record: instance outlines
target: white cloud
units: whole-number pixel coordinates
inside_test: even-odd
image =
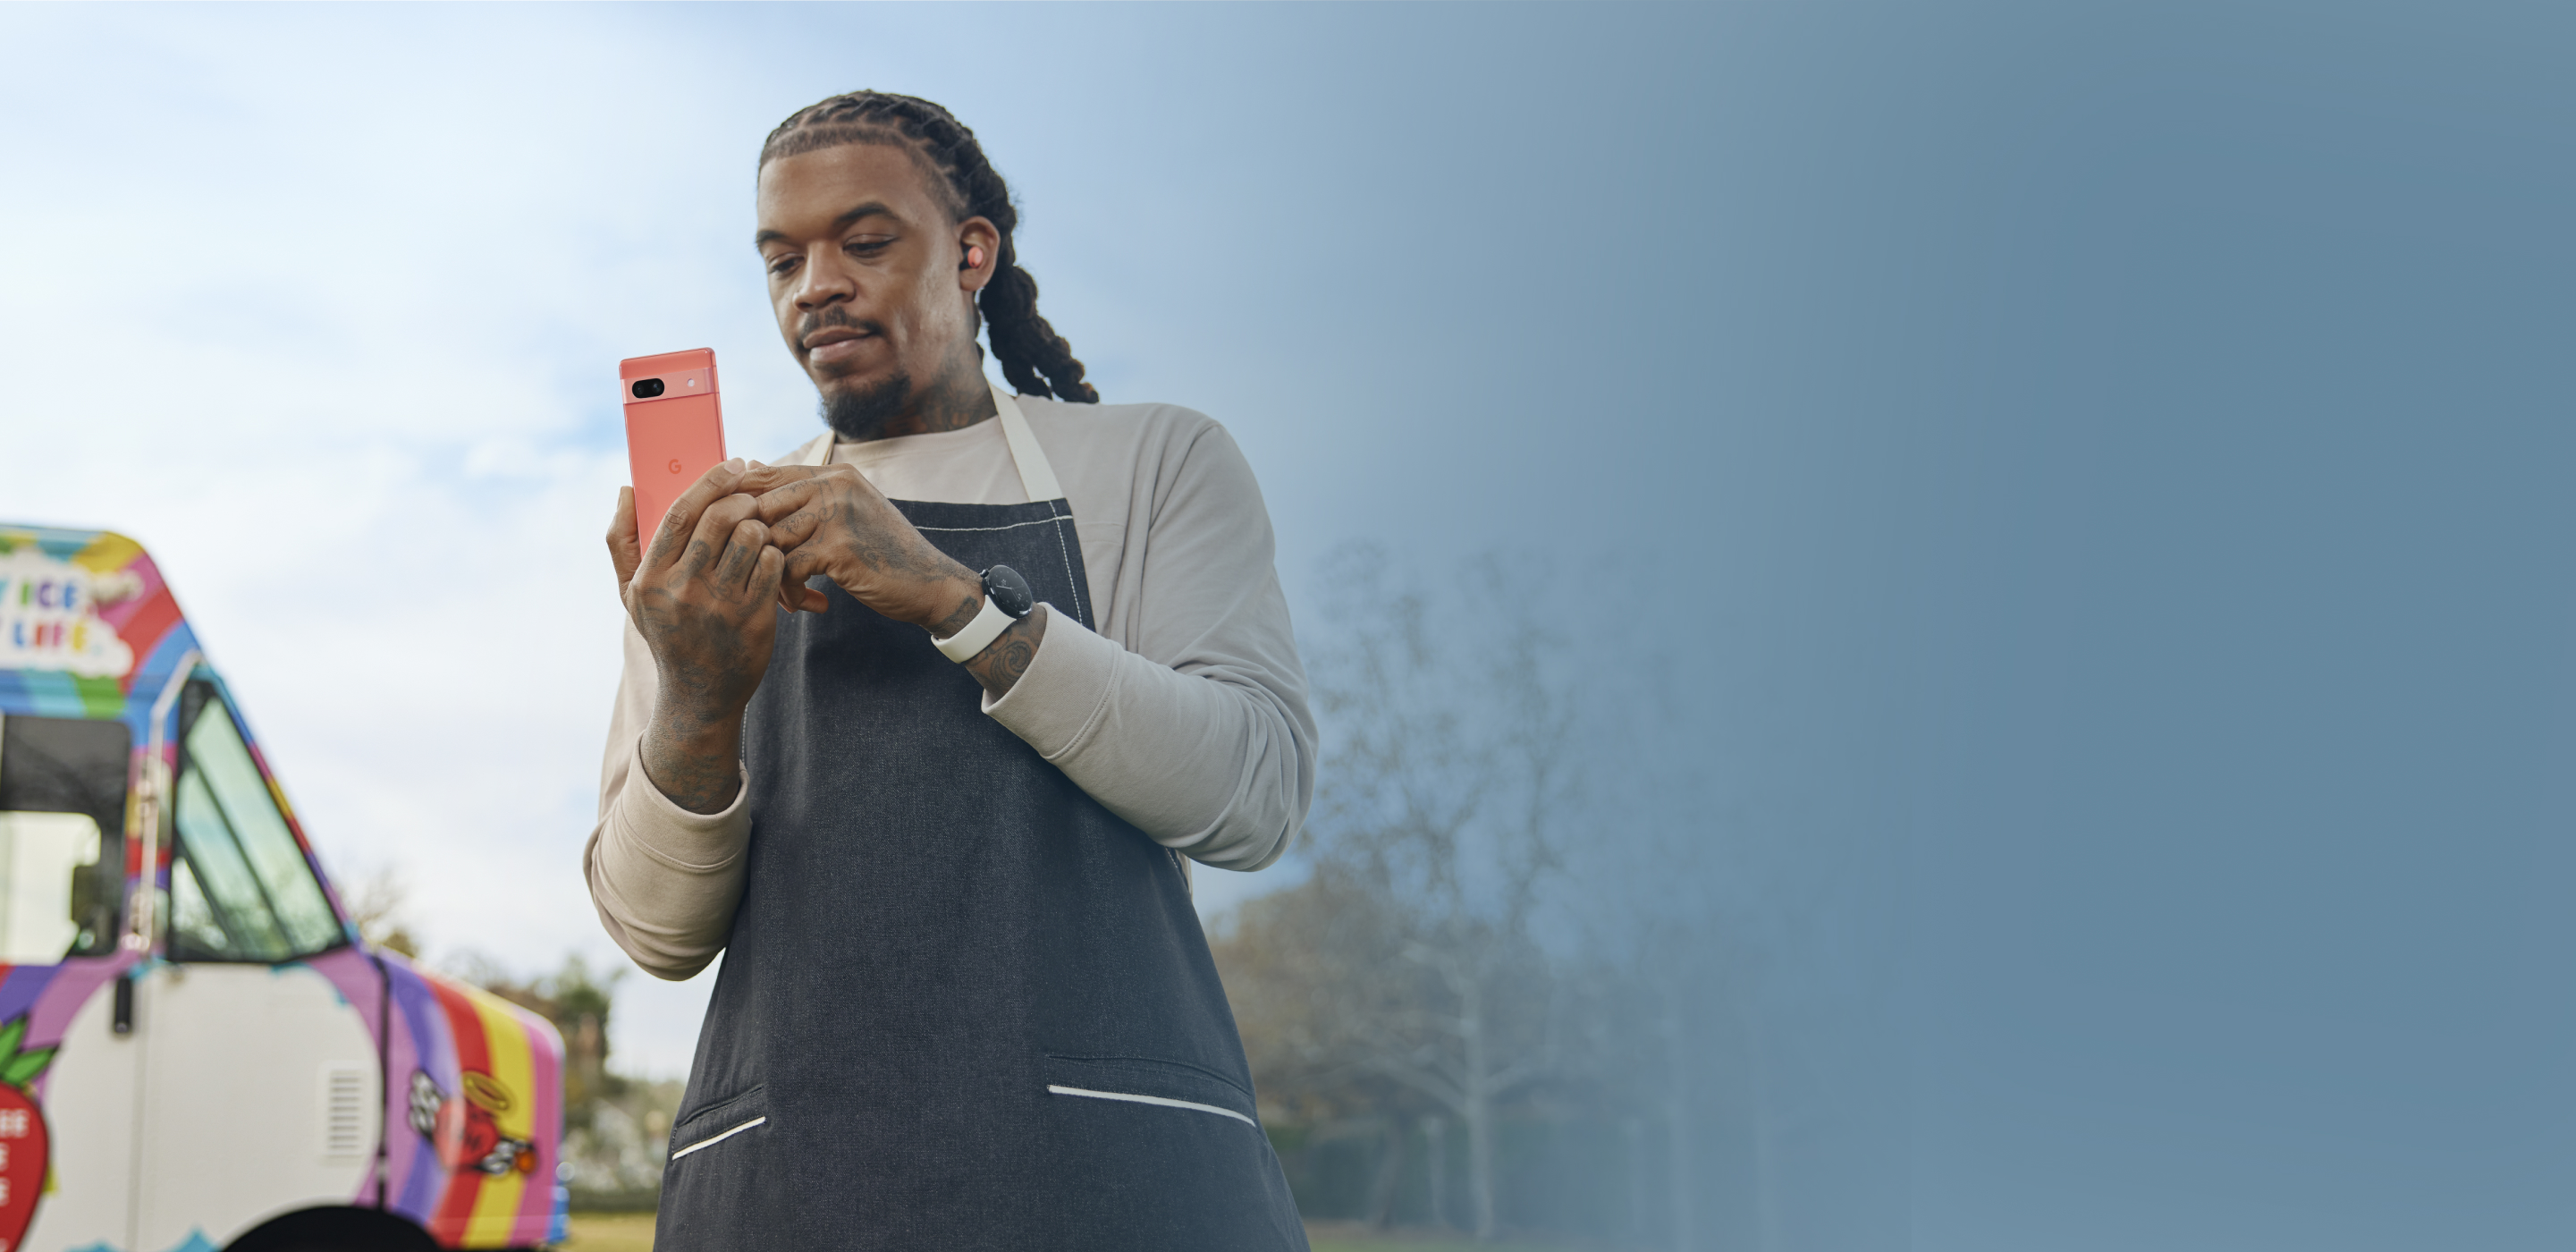
[[[480,949],[523,967],[550,965],[569,949],[612,958],[578,877],[616,657],[617,612],[598,538],[625,470],[609,383],[618,357],[759,331],[763,312],[741,240],[748,179],[741,139],[678,98],[637,91],[625,69],[651,45],[609,27],[525,13],[469,24],[315,13],[319,35],[300,17],[165,13],[17,16],[13,44],[59,54],[17,58],[0,115],[15,191],[2,192],[0,338],[11,344],[1,520],[110,527],[141,538],[161,562],[212,657],[232,681],[330,865],[398,866],[432,950]],[[694,1015],[639,1004],[626,1055],[665,1073],[684,1068]],[[776,407],[778,370],[727,370],[735,405]]]
[[[1331,286],[1324,258],[1379,248],[1375,214],[1344,202],[1429,141],[1354,119],[1413,115],[1404,99],[1345,84],[1322,117],[1299,94],[1345,33],[1276,11],[916,8],[31,8],[0,8],[0,164],[1,520],[112,527],[148,544],[237,692],[330,864],[400,867],[433,949],[479,948],[531,969],[575,948],[616,964],[577,876],[616,663],[618,616],[598,538],[626,470],[610,379],[619,357],[703,345],[719,352],[732,451],[773,456],[814,430],[811,391],[777,343],[748,239],[753,152],[776,120],[825,94],[864,85],[924,93],[967,116],[1030,202],[1021,239],[1049,303],[1113,398],[1179,400],[1218,414],[1261,465],[1290,585],[1335,537],[1407,526],[1493,542],[1477,473],[1421,489],[1421,449],[1470,446],[1489,409],[1430,380],[1407,304]],[[684,1067],[704,978],[675,991],[628,980],[619,1050],[665,1072]],[[1209,871],[1198,884],[1210,904],[1281,883]],[[1400,42],[1350,45],[1394,65]],[[1249,126],[1288,144],[1230,145]]]
[[[1192,317],[1158,288],[1200,286],[1223,250],[1166,243],[1190,210],[1128,168],[1162,144],[1065,145],[1046,85],[992,72],[987,14],[872,9],[822,33],[771,13],[525,9],[11,10],[0,14],[0,41],[20,51],[0,89],[0,341],[12,345],[1,405],[0,521],[107,527],[136,536],[156,555],[333,868],[398,871],[432,953],[476,949],[532,971],[575,949],[618,967],[578,876],[615,672],[618,616],[598,538],[626,469],[612,374],[619,357],[704,345],[719,351],[732,452],[774,455],[813,430],[811,391],[776,342],[748,241],[752,152],[776,119],[819,96],[863,83],[932,94],[977,119],[1013,169],[1051,171],[1067,195],[1031,215],[1026,245],[1051,250],[1050,308],[1062,325],[1085,327],[1097,379]],[[626,1063],[683,1071],[712,974],[675,987],[637,975],[623,985],[617,1045]],[[1211,908],[1277,882],[1209,870],[1198,885]],[[1074,193],[1096,158],[1124,171],[1088,216]],[[1145,262],[1160,277],[1136,290],[1083,277]],[[1136,228],[1103,234],[1101,210]]]

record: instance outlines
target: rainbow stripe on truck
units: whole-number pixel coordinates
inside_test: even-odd
[[[0,525],[0,1252],[208,1252],[230,1248],[528,1248],[564,1237],[562,1040],[538,1015],[365,944],[348,917],[224,678],[213,668],[153,560],[138,543],[114,533]]]

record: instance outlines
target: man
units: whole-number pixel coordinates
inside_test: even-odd
[[[775,466],[733,461],[708,472],[641,543],[625,491],[608,539],[632,626],[585,871],[604,926],[642,967],[685,979],[725,951],[665,1172],[659,1248],[1292,1249],[1306,1246],[1285,1182],[1258,1124],[1241,1047],[1190,902],[1184,857],[1246,871],[1276,860],[1300,825],[1312,793],[1314,736],[1261,496],[1240,451],[1209,418],[1165,405],[1102,406],[1015,260],[1010,193],[964,125],[926,100],[862,91],[800,110],[763,145],[757,187],[758,245],[782,335],[819,390],[828,430]],[[984,381],[979,325],[1020,397]]]

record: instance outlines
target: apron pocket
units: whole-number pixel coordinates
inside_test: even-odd
[[[1184,1063],[1137,1057],[1080,1057],[1049,1054],[1042,1067],[1049,1093],[1060,1098],[1093,1099],[1172,1109],[1177,1112],[1222,1117],[1259,1130],[1257,1111],[1250,1093],[1232,1081],[1206,1069]]]
[[[1200,1252],[1308,1252],[1302,1224],[1276,1155],[1260,1127],[1246,1085],[1207,1068],[1155,1058],[1047,1055],[1039,1058],[1045,1093],[1043,1154],[1048,1236],[1016,1245],[1059,1252]]]
[[[673,1163],[767,1125],[768,1120],[765,1083],[705,1107],[679,1120],[673,1129],[669,1159]]]

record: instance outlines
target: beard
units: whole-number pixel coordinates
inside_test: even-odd
[[[899,370],[874,384],[823,394],[820,404],[821,415],[840,442],[861,442],[877,437],[888,419],[898,412],[911,395],[912,383],[908,373]]]

